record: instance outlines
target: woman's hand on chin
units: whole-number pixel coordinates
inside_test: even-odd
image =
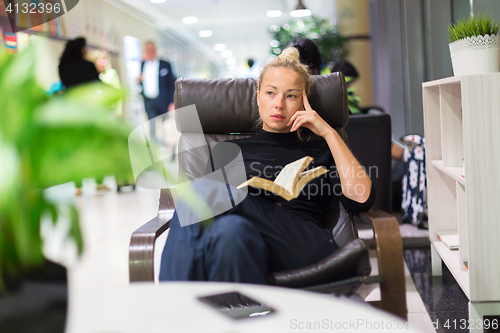
[[[318,115],[316,111],[312,109],[308,101],[307,96],[305,90],[303,90],[303,94],[304,110],[298,111],[292,116],[286,126],[292,126],[290,131],[292,132],[295,131],[302,126],[309,129],[314,133],[319,136],[325,138],[329,135],[334,131],[332,127]]]

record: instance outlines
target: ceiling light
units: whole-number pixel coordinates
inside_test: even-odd
[[[219,52],[224,50],[228,47],[225,44],[221,43],[217,44],[215,44],[213,48],[214,48],[214,50]]]
[[[311,15],[311,11],[306,9],[302,9],[300,10],[295,10],[290,12],[290,15],[293,17],[306,17]]]
[[[198,20],[198,18],[194,16],[186,16],[188,17],[184,17],[182,21],[183,21],[184,24],[193,24],[197,22]],[[159,0],[155,0],[153,1],[157,1]]]
[[[237,59],[234,57],[230,57],[228,58],[227,58],[225,62],[226,62],[227,65],[235,65],[237,63]]]
[[[150,0],[151,3],[161,3],[166,2],[166,0]]]
[[[225,50],[221,52],[221,56],[225,58],[231,57],[233,54],[234,53],[230,50]]]
[[[268,17],[278,17],[282,15],[281,11],[279,10],[268,10],[270,11],[266,11],[268,12],[266,13]]]
[[[290,14],[293,17],[304,17],[309,16],[311,15],[311,11],[305,8],[306,7],[302,4],[302,0],[298,0],[298,4],[295,10],[291,11]]]
[[[213,35],[213,32],[210,30],[203,30],[199,31],[199,36],[202,37],[209,37]]]

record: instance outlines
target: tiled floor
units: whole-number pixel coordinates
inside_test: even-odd
[[[413,281],[407,266],[405,264],[406,291],[408,315],[408,324],[412,327],[417,329],[422,332],[432,333],[436,331],[432,327],[432,323],[425,306]],[[363,297],[367,301],[373,301],[380,300],[380,291],[378,286],[371,285],[367,286],[363,286],[358,290],[358,294]],[[372,275],[377,275],[378,273],[376,254],[376,250],[370,250],[370,262],[372,266]]]
[[[445,326],[448,320],[448,324],[454,320],[468,320],[468,299],[454,279],[450,272],[443,265],[443,276],[432,277],[431,268],[430,249],[416,249],[414,250],[405,250],[404,254],[406,263],[409,268],[416,287],[420,295],[433,322],[438,324],[436,332],[451,332]],[[468,332],[468,330],[462,330],[458,324],[452,331],[455,332]]]

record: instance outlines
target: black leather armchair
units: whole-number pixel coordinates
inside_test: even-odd
[[[269,277],[269,283],[273,285],[339,294],[352,293],[362,283],[380,283],[381,301],[372,304],[405,319],[407,314],[404,269],[402,251],[402,242],[396,218],[380,210],[375,210],[361,214],[357,217],[373,226],[377,250],[379,276],[370,276],[369,254],[367,244],[358,237],[353,216],[344,211],[341,205],[331,205],[327,215],[327,223],[332,231],[335,239],[341,248],[336,252],[318,263],[301,269],[276,273]],[[175,102],[176,109],[192,104],[196,105],[204,135],[191,133],[181,112],[176,112],[176,121],[181,137],[179,143],[179,151],[193,151],[189,148],[200,147],[200,142],[208,142],[201,148],[196,149],[196,154],[179,154],[180,169],[191,179],[203,176],[205,171],[205,163],[213,146],[220,141],[251,135],[251,128],[258,115],[256,99],[256,83],[251,79],[180,79],[176,81]],[[130,245],[129,270],[131,282],[140,281],[154,281],[153,269],[154,245],[156,238],[167,229],[174,212],[174,203],[169,190],[165,189],[161,191],[158,215],[133,233]],[[348,122],[347,92],[344,78],[340,72],[328,75],[311,77],[312,85],[309,100],[312,108],[340,134],[347,141],[345,129]]]
[[[351,151],[361,165],[365,167],[366,171],[371,178],[377,194],[376,200],[374,207],[382,210],[388,213],[392,213],[391,147],[391,119],[389,114],[383,113],[373,114],[350,115],[348,124],[345,129],[349,140],[348,144]]]

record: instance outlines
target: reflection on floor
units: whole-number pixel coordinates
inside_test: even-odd
[[[405,271],[406,293],[408,316],[408,326],[406,327],[413,328],[420,332],[434,333],[435,331],[432,324],[431,319],[428,314],[425,306],[421,299],[408,269],[405,264]],[[371,301],[380,301],[380,289],[378,285],[372,284],[370,285],[365,285],[361,286],[357,293],[361,298],[368,302]],[[370,250],[370,261],[372,268],[371,275],[378,275],[378,268],[376,254],[376,250]]]
[[[443,265],[443,275],[439,276],[433,277],[431,271],[431,253],[430,248],[426,249],[404,250],[404,257],[416,287],[425,305],[431,319],[434,323],[438,322],[438,328],[435,332],[469,332],[465,329],[460,329],[460,322],[464,320],[468,320],[468,299],[445,265]],[[457,326],[455,328],[453,320],[456,320]]]
[[[405,261],[415,285],[421,298],[432,321],[437,333],[445,333],[452,332],[461,333],[470,332],[467,328],[469,319],[468,308],[468,299],[450,272],[444,264],[442,267],[442,276],[432,276],[431,267],[431,252],[430,248],[420,248],[411,250],[405,250],[404,255]],[[500,326],[496,329],[484,330],[484,333],[500,332]],[[492,316],[490,320],[495,319],[500,322],[499,316]]]

